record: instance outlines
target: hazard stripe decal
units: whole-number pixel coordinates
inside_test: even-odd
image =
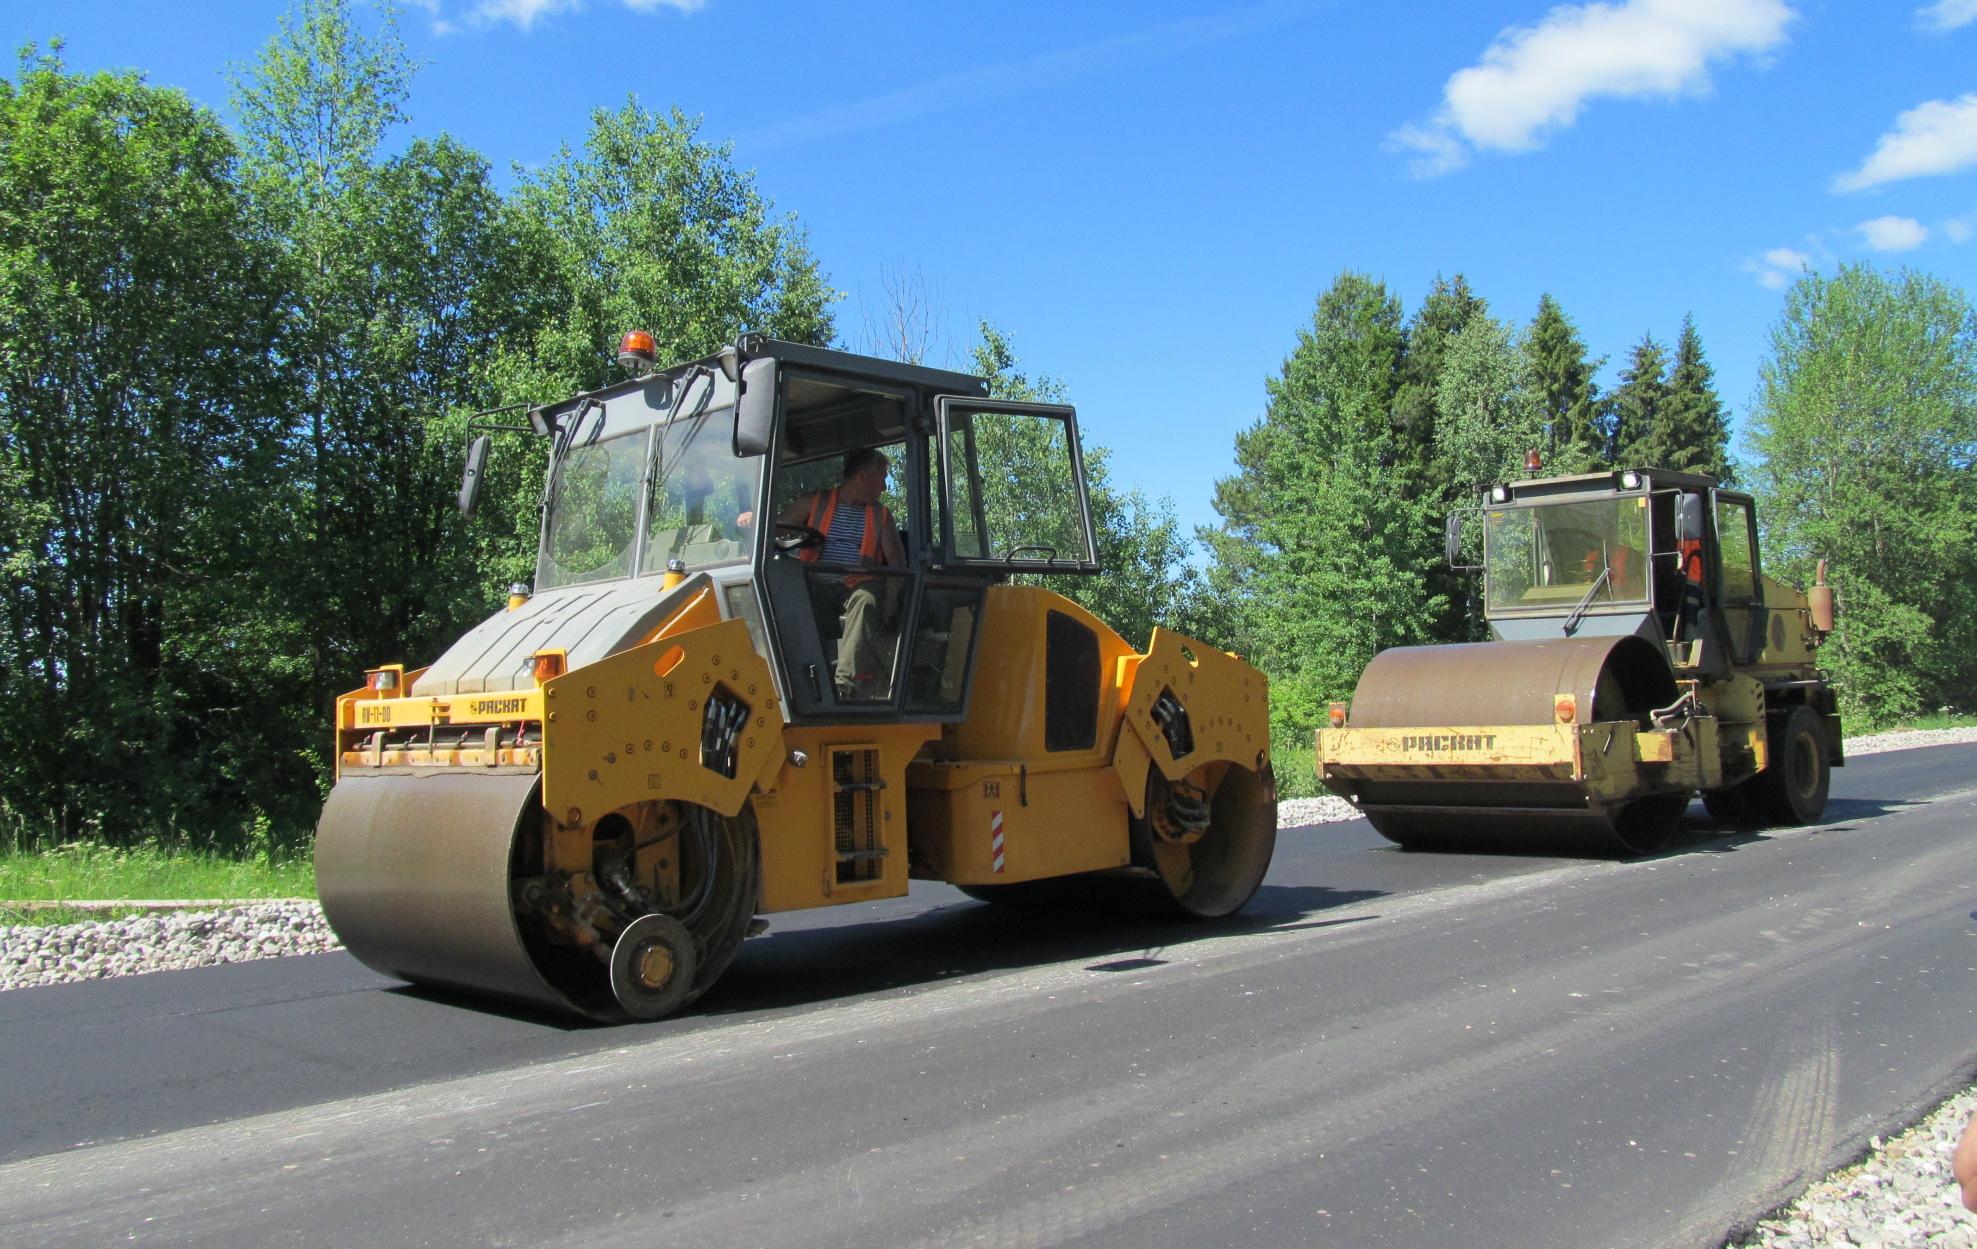
[[[998,874],[1004,873],[1005,863],[1003,820],[1002,810],[993,810],[990,815],[990,837],[993,871]]]

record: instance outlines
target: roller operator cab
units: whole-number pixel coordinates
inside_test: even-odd
[[[1049,905],[1066,877],[1147,897],[1177,916],[1223,916],[1246,903],[1269,865],[1276,830],[1264,677],[1204,643],[1158,629],[1142,653],[1073,601],[1012,576],[1099,571],[1075,413],[1070,407],[991,400],[981,378],[754,337],[703,361],[647,372],[636,349],[620,357],[643,376],[528,413],[529,429],[551,443],[536,580],[424,669],[385,665],[337,703],[337,779],[318,828],[317,876],[325,913],[353,954],[385,973],[599,1018],[663,1016],[707,990],[767,913],[901,896],[912,878],[948,881],[985,900]],[[479,439],[468,455],[467,507],[488,453]]]
[[[1334,704],[1317,740],[1321,783],[1358,804],[1382,834],[1409,847],[1645,854],[1664,844],[1691,798],[1699,793],[1717,819],[1741,825],[1812,822],[1825,808],[1829,768],[1843,763],[1840,721],[1832,688],[1815,663],[1816,649],[1832,626],[1832,595],[1822,577],[1808,594],[1762,574],[1752,498],[1694,474],[1645,469],[1503,483],[1489,488],[1479,508],[1449,519],[1448,558],[1459,568],[1480,549],[1484,606],[1491,642],[1394,649],[1378,654],[1362,675],[1350,704]]]

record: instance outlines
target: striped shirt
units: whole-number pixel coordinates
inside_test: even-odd
[[[866,508],[861,505],[853,505],[839,501],[830,520],[826,541],[819,556],[823,562],[859,565],[861,546],[864,538]]]

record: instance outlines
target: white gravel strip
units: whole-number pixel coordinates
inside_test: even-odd
[[[1977,1087],[1953,1097],[1918,1124],[1888,1141],[1874,1137],[1868,1157],[1813,1184],[1798,1200],[1758,1223],[1748,1238],[1736,1243],[1736,1249],[1807,1249],[1824,1246],[1874,1246],[1879,1247],[1938,1246],[1947,1249],[1970,1249],[1977,1244],[1977,1215],[1965,1210],[1951,1171],[1951,1156],[1966,1125],[1977,1110]]]
[[[341,947],[313,900],[283,900],[64,925],[0,927],[0,991],[36,986],[326,951]]]
[[[1323,823],[1337,822],[1357,817],[1360,812],[1346,800],[1335,796],[1328,795],[1314,798],[1287,798],[1279,800],[1277,823],[1279,830]]]
[[[1977,741],[1977,727],[1956,728],[1891,732],[1865,737],[1847,739],[1845,746],[1847,757],[1863,756],[1889,751]]]

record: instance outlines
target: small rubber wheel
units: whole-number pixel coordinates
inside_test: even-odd
[[[634,1019],[652,1020],[664,1017],[685,1004],[692,989],[697,963],[693,938],[684,925],[669,916],[653,914],[640,917],[625,928],[613,946],[610,961],[610,985],[619,1006]]]
[[[1818,820],[1826,807],[1830,782],[1830,767],[1821,719],[1808,706],[1796,705],[1773,727],[1769,737],[1769,767],[1751,782],[1763,816],[1774,825],[1806,825]]]

